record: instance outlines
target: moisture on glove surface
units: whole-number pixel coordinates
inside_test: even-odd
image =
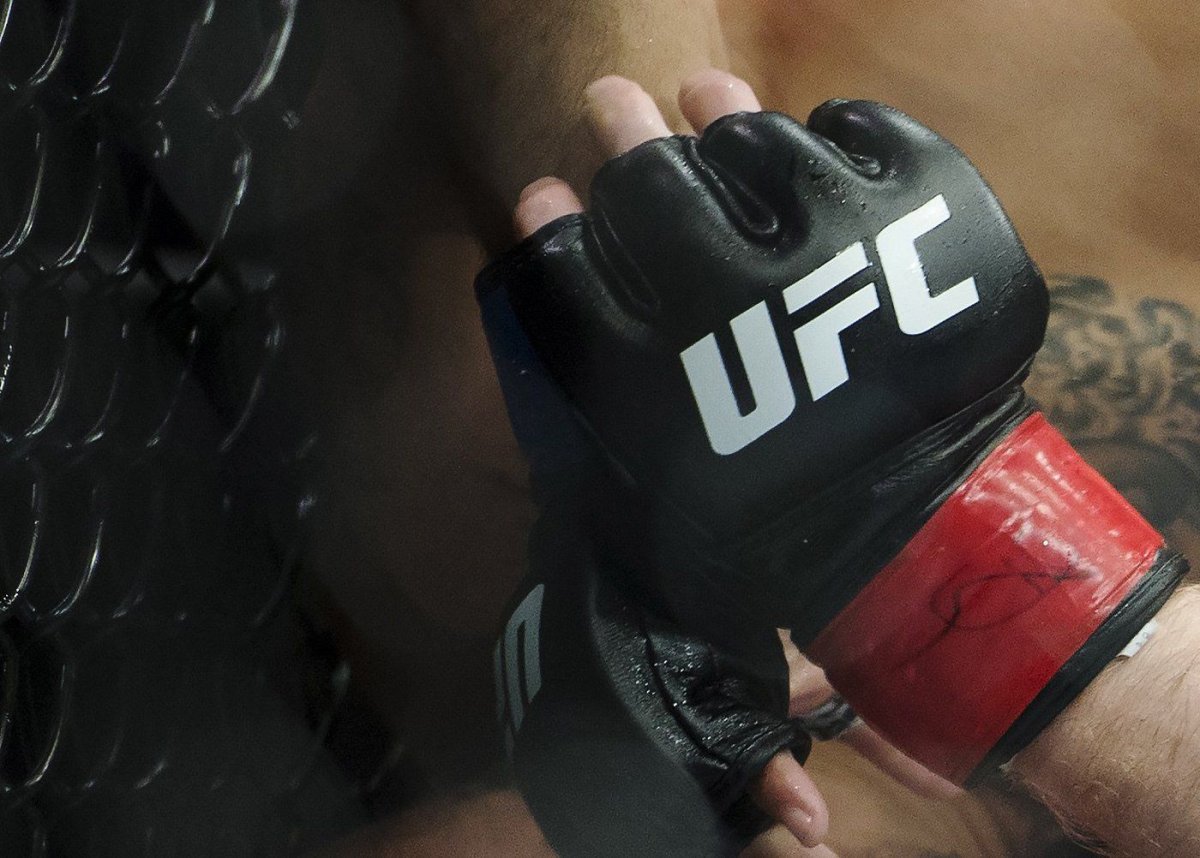
[[[651,512],[637,516],[632,551],[672,557],[672,567],[708,566],[722,593],[754,604],[754,613],[811,637],[918,526],[941,489],[995,434],[976,428],[979,416],[999,412],[997,424],[1021,411],[1014,382],[1041,343],[1047,310],[1045,286],[994,196],[961,152],[913,120],[881,104],[831,101],[814,112],[807,127],[781,114],[739,114],[717,121],[701,136],[654,140],[605,165],[594,180],[591,213],[553,222],[483,274],[481,292],[503,285],[516,316],[558,387]],[[884,464],[880,458],[915,439],[925,456],[918,468],[908,468],[911,450]]]
[[[513,422],[542,492],[582,494],[580,520],[605,569],[687,633],[736,650],[739,638],[785,626],[871,725],[919,761],[956,782],[1011,757],[1032,739],[1151,618],[1187,568],[1181,557],[1036,413],[1020,387],[1045,332],[1048,299],[1044,283],[991,190],[959,150],[914,120],[879,103],[832,101],[815,110],[806,125],[774,113],[737,114],[714,122],[702,136],[655,139],[606,164],[594,180],[591,211],[550,223],[480,275],[480,301]]]
[[[743,638],[734,653],[689,634],[654,611],[612,568],[601,565],[582,541],[562,538],[570,529],[544,519],[533,540],[534,574],[524,587],[494,653],[498,708],[518,785],[551,845],[562,855],[663,856],[734,855],[771,822],[745,794],[749,784],[775,754],[786,749],[803,761],[811,745],[809,737],[788,719],[788,673],[776,633],[770,627]]]

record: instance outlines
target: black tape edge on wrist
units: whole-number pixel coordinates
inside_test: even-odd
[[[966,786],[975,786],[1020,752],[1054,720],[1130,642],[1153,618],[1175,590],[1189,568],[1187,560],[1178,554],[1164,548],[1159,550],[1152,568],[1084,644],[1058,671],[967,779]]]

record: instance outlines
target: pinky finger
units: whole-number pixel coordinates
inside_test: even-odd
[[[514,212],[514,226],[519,239],[524,239],[555,219],[563,216],[583,212],[583,204],[569,184],[559,178],[545,177],[530,184],[522,192]]]
[[[752,792],[757,803],[767,814],[784,825],[801,844],[810,847],[818,846],[827,834],[829,822],[827,806],[816,785],[801,765],[789,751],[777,753],[766,766]]]
[[[758,837],[754,842],[741,853],[740,858],[838,858],[835,852],[825,845],[810,847],[803,846],[784,827],[776,826]]]
[[[941,799],[953,799],[963,794],[964,790],[911,759],[868,726],[860,721],[839,735],[838,740],[848,745],[888,775],[917,794],[928,798]]]

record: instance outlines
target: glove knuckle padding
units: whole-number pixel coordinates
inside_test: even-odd
[[[869,467],[893,448],[972,407],[1019,376],[1042,341],[1047,309],[1045,286],[988,186],[956,147],[896,111],[866,102],[841,102],[819,109],[814,116],[854,155],[877,160],[881,169],[869,169],[820,135],[781,114],[739,114],[716,121],[696,145],[677,138],[652,141],[607,164],[594,182],[595,214],[564,221],[522,248],[521,276],[507,276],[503,265],[487,276],[505,285],[520,323],[579,414],[652,511],[638,520],[639,542],[661,558],[679,552],[673,568],[709,563],[708,579],[777,624],[798,624],[836,567],[868,568],[856,551],[895,549],[879,539],[896,515],[909,520],[926,512],[897,502],[854,520],[854,540],[828,523],[840,502],[823,500],[820,527],[802,536],[788,514],[836,489],[845,476]],[[744,415],[767,401],[784,419],[735,450],[717,449],[681,356],[709,337],[726,372],[711,382],[728,387]],[[844,252],[862,263],[847,279],[795,309],[788,303],[789,288]],[[815,331],[831,313],[851,312],[840,331],[826,332],[816,358],[801,354],[797,331]],[[901,500],[945,479],[951,464],[883,490]],[[796,536],[790,549],[764,558],[754,547],[784,523]],[[767,357],[759,366],[745,363],[750,338]],[[833,349],[844,363],[843,378],[822,363]],[[736,340],[739,323],[754,336]],[[757,388],[755,377],[774,374]],[[925,280],[910,277],[914,264]]]
[[[609,164],[597,180],[595,215],[563,220],[486,274],[482,284],[502,287],[484,305],[510,308],[561,394],[559,411],[573,412],[596,450],[597,477],[575,475],[600,557],[627,576],[681,629],[727,648],[766,626],[786,627],[867,721],[914,758],[959,783],[1011,757],[1056,716],[1153,616],[1187,568],[1185,561],[1033,410],[1020,385],[1045,332],[1048,302],[1044,283],[992,192],[960,151],[902,113],[868,102],[830,102],[815,111],[807,128],[779,114],[738,114],[713,123],[700,141],[656,140]],[[760,711],[724,680],[744,674],[669,646],[665,632],[656,643],[679,670],[652,673],[661,700],[721,700],[735,712]],[[723,722],[709,704],[696,709],[722,739],[704,741],[702,759],[750,759],[763,731],[754,719]],[[702,764],[694,776],[714,797],[727,794],[724,779]],[[681,713],[663,735],[693,737],[700,734]],[[529,277],[509,277],[517,260]]]
[[[951,145],[935,133],[900,111],[882,104],[866,101],[831,100],[816,108],[810,115],[807,125],[815,133],[827,139],[844,152],[875,161],[881,174],[920,167],[924,155],[931,154],[936,159],[938,150],[943,150]]]
[[[606,163],[598,172],[592,184],[590,224],[598,248],[609,264],[606,272],[608,288],[626,298],[631,315],[649,318],[692,316],[701,319],[709,312],[719,312],[729,297],[695,283],[680,268],[680,260],[703,260],[702,264],[718,270],[726,263],[745,254],[745,243],[738,228],[738,212],[725,205],[715,192],[710,168],[697,153],[694,138],[672,137],[648,141],[625,155]]]
[[[523,647],[536,640],[541,665],[535,670],[518,666],[528,655],[506,652],[497,658],[499,686],[511,712],[514,670],[539,673],[532,693],[519,693],[512,754],[516,777],[527,801],[553,847],[565,855],[690,855],[735,854],[766,821],[762,814],[747,814],[743,799],[748,782],[782,748],[806,755],[810,741],[787,720],[787,672],[773,631],[756,639],[752,659],[723,653],[700,639],[689,637],[650,610],[586,556],[579,555],[537,580],[541,584],[539,628],[535,636],[524,631]]]

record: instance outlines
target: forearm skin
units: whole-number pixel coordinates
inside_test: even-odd
[[[1115,855],[1140,856],[1200,855],[1200,697],[1200,589],[1188,588],[1177,592],[1158,614],[1158,629],[1137,655],[1113,662],[1063,714],[1014,760],[1013,771],[1074,829]]]

